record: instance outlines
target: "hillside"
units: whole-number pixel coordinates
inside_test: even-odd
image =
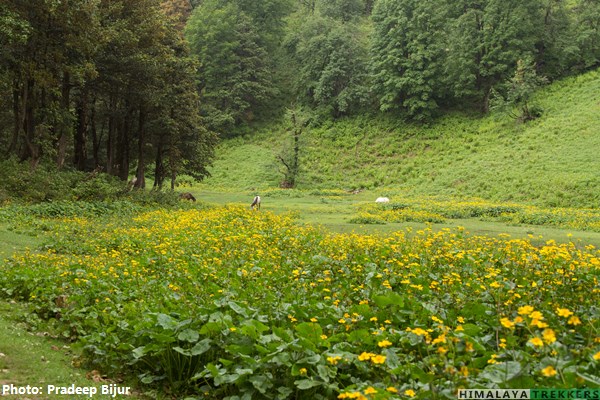
[[[583,75],[556,82],[539,91],[533,101],[545,111],[540,119],[523,124],[503,115],[492,114],[483,118],[456,114],[446,116],[427,126],[396,121],[388,117],[359,117],[344,119],[305,131],[301,139],[300,171],[298,181],[298,189],[375,189],[379,193],[389,195],[396,193],[436,196],[476,197],[499,201],[513,201],[549,206],[598,207],[600,200],[600,157],[600,69]],[[281,124],[262,128],[253,135],[223,141],[217,151],[217,159],[210,171],[213,176],[205,180],[203,186],[247,190],[253,188],[277,187],[282,178],[281,166],[276,157],[290,140]]]

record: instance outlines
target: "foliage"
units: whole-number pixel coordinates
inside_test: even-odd
[[[309,227],[296,226],[289,217],[232,207],[199,211],[152,211],[110,221],[78,217],[45,221],[55,237],[47,252],[33,252],[15,256],[0,268],[1,295],[29,301],[38,316],[55,319],[64,336],[77,340],[86,352],[86,361],[107,370],[124,370],[138,375],[143,383],[164,385],[174,392],[217,399],[310,397],[315,398],[392,398],[398,393],[426,400],[454,395],[458,387],[516,388],[596,386],[600,375],[597,296],[600,255],[595,248],[549,242],[537,247],[526,241],[469,236],[463,230],[421,231],[408,235],[400,231],[390,236],[330,235]]]
[[[526,124],[519,124],[505,115],[496,113],[486,117],[463,113],[448,114],[427,125],[404,122],[397,118],[367,115],[343,118],[314,125],[303,137],[304,145],[300,160],[301,168],[297,185],[299,190],[332,189],[344,190],[369,189],[374,199],[386,191],[393,195],[425,197],[432,196],[446,196],[480,198],[497,202],[516,202],[548,207],[597,208],[600,200],[597,188],[600,182],[596,172],[600,167],[596,153],[600,138],[595,132],[600,129],[597,105],[597,94],[600,89],[599,71],[591,71],[586,74],[554,82],[537,90],[530,102],[545,111],[541,117]],[[282,129],[279,125],[258,129],[251,135],[220,143],[218,159],[210,170],[212,177],[206,180],[208,187],[224,187],[246,190],[253,187],[264,189],[278,187],[281,178],[272,162],[282,147]]]
[[[106,172],[123,180],[128,178],[133,160],[137,161],[138,187],[145,187],[144,173],[149,157],[167,160],[170,177],[173,181],[188,157],[195,162],[187,164],[200,178],[206,175],[205,167],[210,163],[214,141],[202,126],[197,114],[197,98],[193,81],[196,66],[188,58],[187,46],[171,20],[166,17],[157,2],[152,0],[118,1],[51,1],[29,2],[11,0],[2,4],[0,26],[9,32],[0,42],[0,86],[12,95],[2,99],[0,117],[0,152],[28,162],[34,170],[41,162],[54,162],[59,168],[72,167],[82,171],[90,171],[102,165]],[[202,152],[184,151],[189,147],[194,148],[198,141],[205,147]],[[162,171],[155,171],[155,177],[162,178]]]
[[[192,52],[197,58],[200,66],[198,72],[201,110],[210,128],[222,133],[226,133],[239,124],[252,120],[252,110],[274,93],[270,80],[270,69],[267,52],[260,39],[259,31],[252,23],[252,19],[239,8],[234,2],[222,4],[220,0],[204,1],[201,6],[195,9],[186,29],[186,37],[190,43]]]
[[[497,100],[499,109],[509,110],[508,112],[512,117],[524,122],[532,120],[541,116],[542,110],[537,106],[529,104],[536,90],[545,83],[548,82],[546,78],[537,76],[536,67],[530,59],[523,60],[518,59],[515,74],[510,81],[506,90],[506,98],[497,94],[498,99],[492,99],[492,101]],[[519,114],[514,114],[511,110],[515,108],[519,109]]]
[[[42,164],[33,172],[28,165],[19,162],[14,159],[9,159],[0,162],[0,179],[2,183],[0,190],[0,200],[10,200],[22,203],[63,200],[98,200],[115,199],[123,190],[123,184],[113,177],[103,174],[86,173],[74,170],[68,171],[64,170],[59,173],[54,165]]]
[[[445,14],[440,14],[438,2],[432,1],[402,1],[385,0],[375,3],[373,14],[375,28],[372,49],[371,70],[374,77],[374,85],[382,111],[399,108],[406,111],[408,115],[418,120],[428,119],[439,106],[435,98],[441,96],[439,88],[443,61],[442,57],[441,38],[444,32],[442,23]]]
[[[362,38],[364,34],[358,24],[338,21],[329,18],[321,17],[317,14],[308,23],[303,21],[295,29],[291,29],[286,40],[286,48],[298,66],[299,74],[295,80],[296,90],[302,98],[306,98],[310,105],[336,117],[354,112],[367,104],[369,98],[368,93],[369,78],[367,72],[367,45]]]

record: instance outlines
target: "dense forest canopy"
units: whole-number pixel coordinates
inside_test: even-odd
[[[600,62],[600,1],[592,0],[265,0],[5,0],[0,5],[0,86],[5,94],[0,100],[0,153],[35,166],[42,161],[87,171],[101,166],[107,173],[126,179],[134,171],[142,188],[147,167],[154,177],[154,185],[160,187],[167,177],[173,182],[178,173],[185,172],[199,178],[207,175],[217,136],[233,135],[256,120],[268,121],[283,114],[284,109],[301,107],[327,119],[360,113],[388,112],[403,118],[425,121],[453,107],[487,113],[494,102],[508,102],[522,110],[524,120],[535,117],[526,104],[528,93],[542,83],[597,67]]]

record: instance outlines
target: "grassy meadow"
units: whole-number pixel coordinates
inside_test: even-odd
[[[301,137],[300,168],[297,188],[311,191],[317,189],[367,189],[378,192],[377,197],[392,191],[408,195],[431,196],[453,196],[461,198],[479,198],[499,202],[507,201],[554,207],[598,207],[600,200],[600,176],[600,159],[597,155],[600,144],[600,70],[554,83],[541,90],[533,101],[545,111],[539,119],[523,124],[496,113],[486,117],[455,114],[446,116],[429,125],[415,125],[398,120],[364,116],[326,123],[304,131]],[[289,147],[289,134],[283,125],[258,130],[251,135],[225,141],[221,144],[216,162],[211,170],[212,176],[205,181],[206,187],[244,190],[276,188],[282,180],[282,167],[275,157]]]
[[[484,118],[454,114],[424,126],[389,119],[362,117],[321,124],[302,133],[301,166],[297,189],[278,189],[282,176],[276,157],[284,151],[287,139],[283,125],[258,130],[255,135],[225,140],[220,146],[210,180],[179,189],[192,192],[198,203],[157,196],[160,206],[146,200],[60,201],[26,205],[8,202],[0,210],[0,298],[0,343],[24,333],[10,328],[16,318],[38,334],[46,332],[67,342],[79,366],[112,377],[134,379],[149,398],[218,399],[453,399],[460,388],[600,388],[600,190],[600,135],[600,71],[548,85],[534,99],[544,110],[544,116],[525,125],[495,114]],[[17,373],[29,360],[11,358],[11,382],[85,379],[69,368],[55,375]],[[16,341],[14,347],[0,347],[12,356],[32,343]],[[262,210],[249,210],[253,195],[262,196]],[[11,301],[19,301],[19,312],[8,313]],[[390,203],[374,204],[378,196],[390,197]],[[9,365],[0,357],[0,374]]]

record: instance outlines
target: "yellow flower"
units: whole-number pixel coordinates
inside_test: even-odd
[[[432,344],[442,343],[446,343],[446,341],[445,334],[441,334],[441,335],[432,341]]]
[[[382,364],[385,362],[386,358],[386,356],[382,355],[376,355],[372,357],[371,358],[371,362],[375,364]]]
[[[377,393],[377,390],[374,388],[370,386],[368,388],[364,390],[364,394],[369,395],[369,394],[373,394]]]
[[[315,319],[314,317],[310,319],[311,322],[316,323],[318,321],[316,317]]]
[[[460,315],[457,319],[458,322],[462,324],[465,323],[465,319],[461,316]]]
[[[411,390],[413,389],[408,389],[406,390],[405,390],[404,394],[410,397],[414,397],[416,395],[415,391]]]
[[[307,373],[307,369],[305,368],[300,368],[299,372],[301,376],[302,375],[306,375]]]
[[[439,347],[437,350],[438,353],[443,354],[447,353],[448,350],[444,347]]]
[[[465,330],[464,329],[462,325],[458,325],[455,329],[456,332],[460,332]]]
[[[421,328],[414,328],[416,329],[412,329],[411,332],[419,336],[426,336],[428,332]]]
[[[571,316],[568,321],[568,324],[571,325],[580,325],[581,323],[580,319],[576,316]]]
[[[370,321],[373,322],[377,322],[378,320],[378,318],[377,317],[374,317],[370,318]]]
[[[531,339],[528,342],[537,347],[543,347],[544,343],[539,337],[535,337]]]
[[[545,329],[542,333],[543,339],[547,344],[551,344],[555,342],[556,340],[555,332],[551,329]]]
[[[500,323],[506,328],[514,328],[515,324],[514,322],[513,322],[509,319],[505,317],[500,319]]]
[[[557,308],[556,313],[557,311],[558,316],[564,317],[567,318],[573,314],[569,309],[563,308]]]
[[[366,361],[370,359],[375,355],[373,353],[363,352],[358,357],[359,360],[362,361]]]
[[[361,394],[363,393],[357,392],[347,392],[339,395],[338,394],[338,399],[353,399],[366,400],[366,397]]]
[[[553,366],[547,366],[547,367],[541,370],[542,375],[546,376],[547,377],[552,377],[556,375],[557,373],[557,372]]]
[[[383,348],[388,347],[392,345],[392,342],[391,342],[387,340],[383,340],[383,341],[378,342],[378,346]]]
[[[531,306],[521,306],[523,307],[519,307],[518,312],[519,315],[530,315],[534,310],[535,309]]]
[[[529,317],[535,320],[543,320],[544,318],[541,312],[537,311],[532,311],[534,312],[530,313]]]
[[[390,387],[386,388],[386,392],[387,391],[391,393],[398,393],[398,390],[394,387]]]
[[[598,352],[591,357],[596,361],[600,360],[600,351]]]
[[[541,329],[548,327],[548,324],[538,319],[533,319],[531,323],[532,326],[535,326]]]
[[[337,365],[339,360],[341,360],[341,357],[339,356],[331,356],[327,358],[327,360],[328,362],[333,365]]]

